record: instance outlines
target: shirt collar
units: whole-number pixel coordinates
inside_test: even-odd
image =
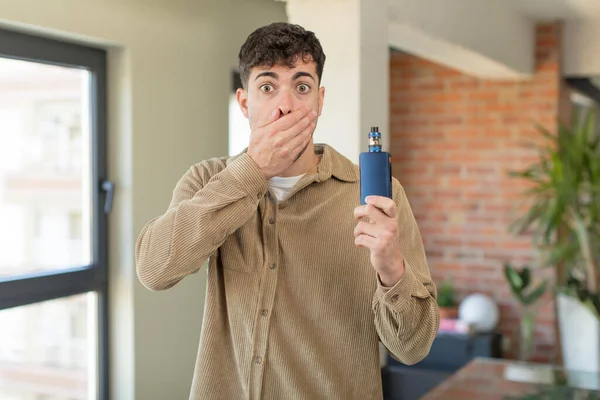
[[[340,180],[348,182],[355,182],[359,179],[357,166],[344,156],[328,145],[319,143],[314,145],[315,154],[321,155],[321,160],[318,166],[318,181],[324,181],[332,176]]]

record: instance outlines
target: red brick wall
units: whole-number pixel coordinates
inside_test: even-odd
[[[556,25],[541,25],[536,28],[536,70],[534,78],[523,81],[494,81],[479,79],[408,54],[394,52],[391,56],[391,101],[390,130],[394,175],[404,185],[422,233],[433,277],[437,283],[448,277],[452,278],[460,299],[469,293],[480,292],[490,295],[499,303],[501,312],[500,328],[511,340],[514,356],[520,311],[505,282],[502,270],[504,260],[519,264],[536,260],[529,237],[516,237],[508,232],[508,225],[518,215],[513,211],[525,186],[507,175],[507,170],[523,167],[536,160],[536,150],[523,145],[523,141],[540,139],[533,122],[540,123],[553,130],[556,126],[561,89],[559,61],[560,26]],[[540,312],[536,328],[537,344],[536,359],[547,360],[554,358],[554,305],[550,295]],[[545,269],[545,275],[553,273]]]

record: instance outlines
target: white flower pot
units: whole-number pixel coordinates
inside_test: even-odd
[[[569,381],[579,387],[587,388],[598,387],[600,367],[600,322],[590,309],[573,297],[559,293],[557,299],[558,316],[564,366],[568,371],[589,372],[569,375]]]

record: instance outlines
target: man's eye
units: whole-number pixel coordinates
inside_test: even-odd
[[[269,84],[267,84],[260,86],[260,90],[265,93],[269,93],[274,90],[273,86]]]
[[[297,90],[301,93],[306,93],[310,90],[310,86],[306,84],[300,84],[299,86],[298,84]]]

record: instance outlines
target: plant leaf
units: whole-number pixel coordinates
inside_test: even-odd
[[[541,283],[533,290],[528,294],[523,296],[523,303],[526,305],[531,305],[534,303],[545,293],[548,283],[547,281],[544,281]]]

